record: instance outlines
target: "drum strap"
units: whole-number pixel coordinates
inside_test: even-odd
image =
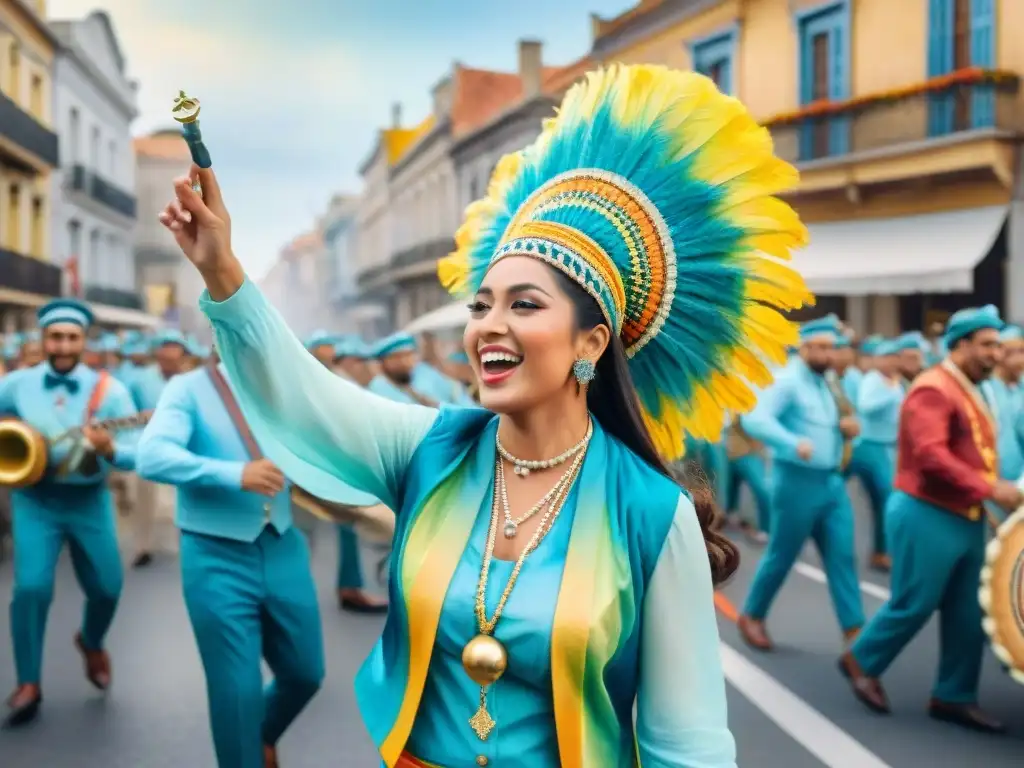
[[[262,459],[262,453],[243,415],[235,397],[228,383],[214,362],[206,366],[207,373],[244,445],[252,460]]]
[[[90,395],[85,414],[84,424],[90,424],[94,419],[99,410],[102,405],[109,387],[111,377],[108,371],[104,370],[99,372],[99,377]]]

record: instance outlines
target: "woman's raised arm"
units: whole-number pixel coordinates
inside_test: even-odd
[[[305,349],[276,310],[246,277],[230,246],[230,219],[214,172],[193,166],[188,176],[174,180],[174,197],[159,217],[203,277],[207,287],[200,304],[213,324],[217,351],[225,365],[232,388],[251,431],[266,457],[276,464],[291,481],[325,500],[356,505],[375,504],[377,499],[395,510],[402,478],[415,449],[437,419],[437,410],[420,406],[395,403],[372,394],[342,379],[316,361]]]

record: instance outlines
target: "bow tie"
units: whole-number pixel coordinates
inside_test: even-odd
[[[79,382],[75,379],[66,375],[57,375],[47,372],[44,376],[44,387],[47,389],[54,389],[61,386],[65,387],[68,393],[73,395],[77,393],[79,389]]]

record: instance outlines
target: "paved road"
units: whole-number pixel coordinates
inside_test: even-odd
[[[923,714],[938,651],[935,626],[928,627],[885,678],[896,713],[887,719],[869,714],[854,700],[834,667],[840,643],[824,586],[817,581],[815,554],[808,551],[803,568],[789,578],[769,622],[779,649],[769,656],[747,650],[729,619],[722,617],[723,658],[728,679],[731,716],[742,768],[921,768],[998,768],[1019,765],[1024,757],[1024,688],[1014,683],[987,657],[982,693],[984,705],[1011,724],[1009,736],[982,737],[931,721]],[[110,641],[117,683],[106,699],[96,696],[84,680],[70,641],[79,616],[80,598],[66,561],[62,566],[49,630],[46,660],[46,707],[42,719],[21,732],[0,732],[0,765],[4,768],[178,768],[214,768],[200,665],[182,606],[175,561],[166,560],[130,577]],[[335,554],[330,533],[321,537],[314,560],[322,593],[329,682],[284,739],[280,752],[288,768],[374,767],[379,764],[358,717],[351,692],[351,678],[381,628],[381,620],[338,613],[330,587]],[[742,603],[759,550],[742,543],[745,559],[740,572],[723,593],[736,604]],[[13,685],[6,611],[0,614],[0,694]],[[886,580],[865,574],[867,613],[877,610]],[[0,566],[0,602],[7,602],[10,586],[10,564]],[[867,551],[867,526],[860,526],[861,550]]]

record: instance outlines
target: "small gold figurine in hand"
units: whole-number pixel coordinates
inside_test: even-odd
[[[175,99],[172,111],[173,118],[180,123],[185,124],[192,123],[196,121],[199,115],[201,107],[199,100],[194,98],[188,97],[183,89]]]

